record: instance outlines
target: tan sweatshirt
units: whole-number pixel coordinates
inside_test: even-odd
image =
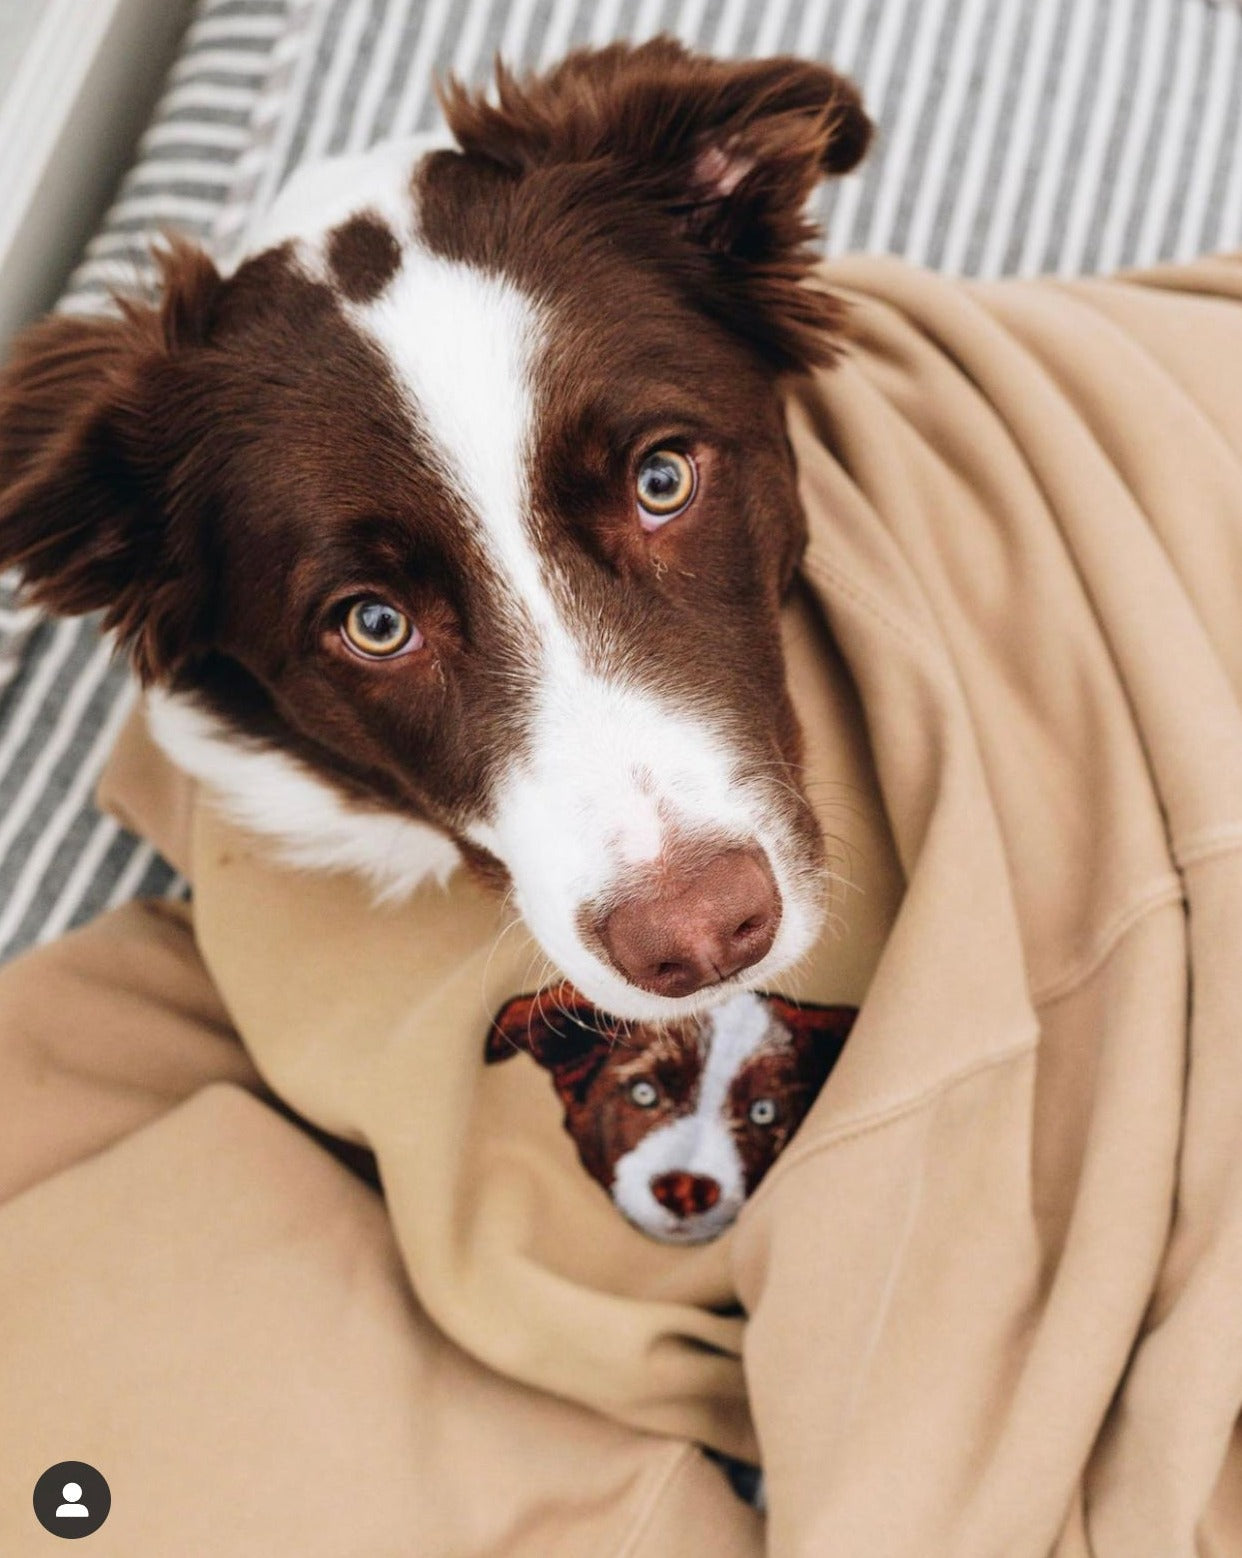
[[[844,778],[882,802],[900,867],[873,816],[858,824],[871,889],[846,951],[830,938],[786,993],[826,1001],[866,999],[842,1060],[798,1135],[729,1233],[700,1249],[662,1248],[629,1228],[577,1163],[546,1076],[529,1063],[483,1067],[487,1023],[506,998],[533,985],[541,959],[493,898],[461,876],[395,910],[374,910],[356,883],[287,873],[201,803],[193,808],[189,860],[202,953],[260,1071],[300,1112],[375,1149],[408,1276],[436,1324],[494,1369],[627,1422],[764,1459],[771,1554],[843,1558],[1174,1558],[1242,1553],[1242,1465],[1234,1435],[1242,1377],[1242,264],[1222,259],[1120,282],[959,284],[871,257],[829,264],[822,279],[854,299],[857,344],[848,362],[793,392],[789,418],[811,529],[804,601],[789,612],[791,674],[817,780]],[[823,629],[837,643],[861,705],[854,718]],[[842,826],[830,786],[816,786],[830,831]]]

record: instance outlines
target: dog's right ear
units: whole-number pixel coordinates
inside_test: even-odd
[[[451,79],[439,89],[447,122],[464,153],[485,158],[519,179],[548,169],[579,171],[575,202],[596,201],[603,220],[622,218],[631,242],[644,242],[700,306],[714,313],[782,370],[832,361],[838,349],[846,308],[824,289],[801,286],[818,257],[805,202],[821,177],[849,172],[864,157],[873,129],[854,83],[821,62],[793,57],[723,60],[692,53],[671,36],[658,36],[638,45],[623,43],[574,51],[548,73],[519,78],[497,62],[495,102]]]
[[[72,615],[98,611],[130,651],[144,681],[170,672],[189,650],[205,604],[190,539],[174,525],[189,406],[182,358],[206,341],[221,279],[208,257],[189,245],[174,244],[160,257],[164,299],[159,307],[124,301],[117,316],[53,316],[34,326],[21,337],[0,377],[0,567],[20,570],[30,599],[57,613]]]
[[[775,994],[765,996],[771,1011],[788,1032],[805,1080],[816,1093],[837,1062],[858,1016],[858,1009],[852,1006],[795,1002]]]
[[[495,1017],[487,1041],[485,1057],[488,1064],[498,1063],[524,1050],[550,1075],[565,1108],[581,1103],[616,1041],[617,1028],[567,982],[510,1000]]]

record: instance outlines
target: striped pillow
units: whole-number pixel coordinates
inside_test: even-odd
[[[829,251],[890,251],[938,268],[969,275],[1107,270],[1239,243],[1242,233],[1242,10],[1228,0],[693,0],[202,0],[136,163],[68,289],[62,308],[104,307],[109,288],[149,278],[146,245],[160,228],[177,226],[228,254],[256,210],[299,162],[437,124],[432,71],[482,78],[496,50],[513,63],[542,66],[575,45],[666,30],[719,54],[795,53],[826,58],[858,79],[881,128],[877,147],[861,175],[823,192]],[[0,957],[42,939],[133,895],[182,891],[166,865],[92,809],[89,794],[132,691],[91,624],[46,622],[21,609],[0,580]]]

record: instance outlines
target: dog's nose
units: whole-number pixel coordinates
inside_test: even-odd
[[[704,1213],[716,1205],[720,1197],[721,1187],[715,1179],[682,1171],[673,1171],[652,1179],[650,1187],[653,1195],[660,1205],[682,1218]]]
[[[761,849],[740,847],[721,851],[705,861],[675,872],[663,874],[657,886],[635,894],[614,907],[594,928],[616,967],[633,985],[660,995],[680,998],[733,975],[760,961],[770,951],[781,918],[780,899],[768,860]]]

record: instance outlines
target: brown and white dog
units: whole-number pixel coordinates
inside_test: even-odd
[[[782,409],[781,378],[832,358],[842,332],[842,304],[805,281],[814,258],[804,204],[817,179],[855,166],[871,132],[853,86],[822,65],[788,58],[721,64],[661,40],[574,54],[548,75],[520,83],[500,70],[496,105],[451,84],[442,97],[456,148],[417,153],[400,144],[301,172],[287,187],[231,275],[181,243],[166,253],[161,305],[126,303],[118,317],[48,319],[21,341],[0,383],[0,566],[18,565],[35,600],[66,614],[103,610],[149,687],[152,730],[170,755],[295,863],[364,873],[382,894],[400,895],[464,859],[510,888],[530,928],[562,972],[601,1007],[637,1020],[674,1017],[779,974],[815,942],[825,906],[824,844],[800,779],[800,739],[784,681],[777,614],[805,540]]]
[[[731,1224],[800,1125],[838,1059],[856,1015],[854,1007],[799,1005],[776,996],[740,991],[703,1015],[661,1024],[622,1024],[585,1001],[565,985],[511,1000],[495,1019],[485,1053],[492,1064],[526,1050],[549,1073],[564,1109],[564,1121],[585,1170],[607,1191],[622,1214],[642,1232],[665,1242],[688,1244],[714,1239]]]

